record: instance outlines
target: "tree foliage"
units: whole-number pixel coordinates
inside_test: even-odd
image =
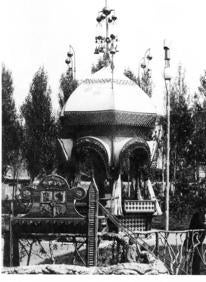
[[[190,152],[190,156],[191,164],[192,162],[194,168],[198,169],[198,167],[201,163],[205,165],[206,159],[206,111],[202,110],[203,111],[194,112],[193,117],[194,127],[194,131],[191,140],[190,148],[191,146]],[[196,178],[198,177],[196,174]]]
[[[12,75],[10,71],[3,66],[2,69],[2,176],[6,173],[7,168],[9,165],[13,167],[19,157],[20,150],[22,138],[22,129],[18,117],[16,110],[15,103],[13,97],[13,91],[14,91]]]
[[[152,96],[152,83],[151,79],[150,72],[151,71],[147,70],[144,71],[142,76],[138,75],[136,76],[130,69],[126,69],[124,72],[125,76],[132,80],[134,82],[150,97]]]
[[[92,74],[98,71],[104,67],[106,66],[106,65],[105,61],[101,58],[100,58],[97,63],[96,65],[92,65],[91,72]]]
[[[200,86],[198,88],[200,94],[203,98],[203,104],[202,106],[205,110],[206,108],[206,70],[205,70],[203,75],[200,76]]]
[[[137,84],[150,98],[152,95],[152,83],[149,69],[144,70],[143,74],[141,76],[139,75],[136,76],[130,69],[125,69],[124,74],[127,77]],[[111,64],[110,58],[106,56],[106,54],[98,60],[97,64],[92,66],[91,72],[94,73],[98,71],[104,67],[109,65],[110,62]]]
[[[91,73],[93,74],[98,71],[104,67],[108,66],[110,62],[110,58],[108,53],[107,55],[106,53],[101,57],[100,57],[95,65],[93,64],[91,69]]]
[[[50,90],[47,83],[48,79],[46,74],[43,68],[40,68],[36,73],[31,84],[29,93],[25,100],[25,101],[21,108],[22,115],[25,121],[25,129],[24,135],[25,139],[24,146],[24,154],[27,161],[29,171],[32,178],[33,179],[40,171],[45,170],[48,174],[54,168],[55,162],[55,157],[56,133],[56,129],[55,120],[52,114],[52,110],[50,94]]]
[[[59,101],[60,109],[62,109],[64,105],[70,96],[76,88],[77,88],[78,84],[77,80],[73,79],[73,77],[68,71],[66,74],[62,74],[61,78],[60,79],[60,86],[61,92],[59,94]]]
[[[203,75],[200,76],[200,86],[198,87],[198,91],[195,95],[195,101],[193,107],[193,112],[194,132],[192,137],[191,148],[191,154],[190,156],[193,160],[194,166],[198,167],[199,164],[204,163],[206,162],[206,70]]]
[[[176,174],[178,170],[179,175],[182,179],[185,175],[180,175],[188,166],[191,162],[190,156],[191,144],[192,137],[194,128],[193,123],[192,117],[192,113],[189,108],[187,101],[187,88],[184,75],[182,72],[181,67],[179,67],[178,74],[174,82],[171,86],[170,96],[171,106],[171,115],[170,122],[171,126],[170,143],[171,148],[170,152],[171,158],[171,173],[173,176],[173,180],[176,181]]]
[[[175,226],[172,227],[176,230],[179,228],[184,229],[188,228],[191,217],[194,212],[194,207],[199,205],[198,204],[201,200],[205,200],[206,196],[206,192],[205,189],[198,184],[185,182],[181,182],[176,185],[176,189],[174,194],[170,193],[170,210],[172,218],[175,220]],[[177,223],[179,223],[179,226],[177,226]]]
[[[139,86],[140,86],[140,80],[138,76],[134,76],[136,75],[129,69],[127,69],[124,71],[124,75],[134,82]]]
[[[170,191],[170,209],[171,223],[176,225],[172,227],[177,229],[177,223],[180,223],[179,227],[183,227],[183,223],[187,223],[184,228],[188,226],[194,204],[198,202],[199,199],[205,199],[205,179],[200,184],[197,174],[199,164],[205,163],[206,157],[206,148],[205,144],[206,136],[206,113],[200,101],[196,101],[192,107],[189,103],[188,94],[188,89],[185,81],[185,77],[182,71],[181,67],[179,67],[177,77],[172,83],[169,91],[171,108],[170,115],[170,181],[175,187],[175,192]],[[165,133],[163,141],[164,151],[166,154],[166,141],[167,125],[166,118],[162,117],[162,124]],[[204,80],[201,75],[200,82],[199,93],[195,95],[199,97],[204,90]],[[162,196],[162,202],[165,203],[165,198]]]

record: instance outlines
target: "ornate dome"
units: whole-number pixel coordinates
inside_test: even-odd
[[[103,124],[123,124],[141,126],[151,126],[156,118],[156,110],[151,100],[145,92],[132,81],[122,74],[118,74],[115,67],[113,82],[113,90],[112,87],[112,75],[110,67],[105,67],[88,78],[82,81],[80,85],[72,94],[65,105],[62,112],[62,116],[69,118],[70,125]]]

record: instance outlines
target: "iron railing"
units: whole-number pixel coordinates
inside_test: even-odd
[[[134,239],[139,249],[145,250],[150,253],[153,257],[162,261],[168,270],[170,274],[176,275],[179,274],[194,274],[194,270],[198,272],[198,268],[200,268],[199,271],[206,275],[206,240],[204,240],[206,232],[206,230],[200,229],[196,230],[192,230],[170,231],[160,230],[144,231],[134,232],[129,229],[124,227],[118,220],[115,216],[110,213],[107,209],[99,203],[99,206],[107,218],[113,222],[119,230],[121,230],[130,238]]]

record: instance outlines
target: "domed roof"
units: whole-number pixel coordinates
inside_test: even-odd
[[[139,86],[124,75],[114,70],[113,83],[113,88],[112,85],[112,74],[110,66],[104,68],[93,74],[88,78],[82,81],[79,87],[75,90],[67,101],[61,115],[70,116],[71,123],[74,119],[74,116],[79,117],[75,122],[86,123],[90,115],[89,122],[95,123],[94,116],[98,114],[98,122],[102,121],[108,123],[120,123],[125,123],[125,115],[130,119],[136,120],[137,116],[140,116],[150,120],[156,116],[156,110],[150,98]],[[130,122],[126,123],[130,125]],[[120,121],[120,115],[121,117],[121,122]]]

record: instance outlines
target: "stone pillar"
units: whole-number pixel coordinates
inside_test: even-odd
[[[98,227],[98,211],[99,193],[98,189],[94,180],[92,180],[92,182],[89,188],[89,198],[88,217],[88,225],[87,244],[87,266],[96,266],[97,264],[97,250],[98,252],[97,243],[98,239],[97,235]]]

